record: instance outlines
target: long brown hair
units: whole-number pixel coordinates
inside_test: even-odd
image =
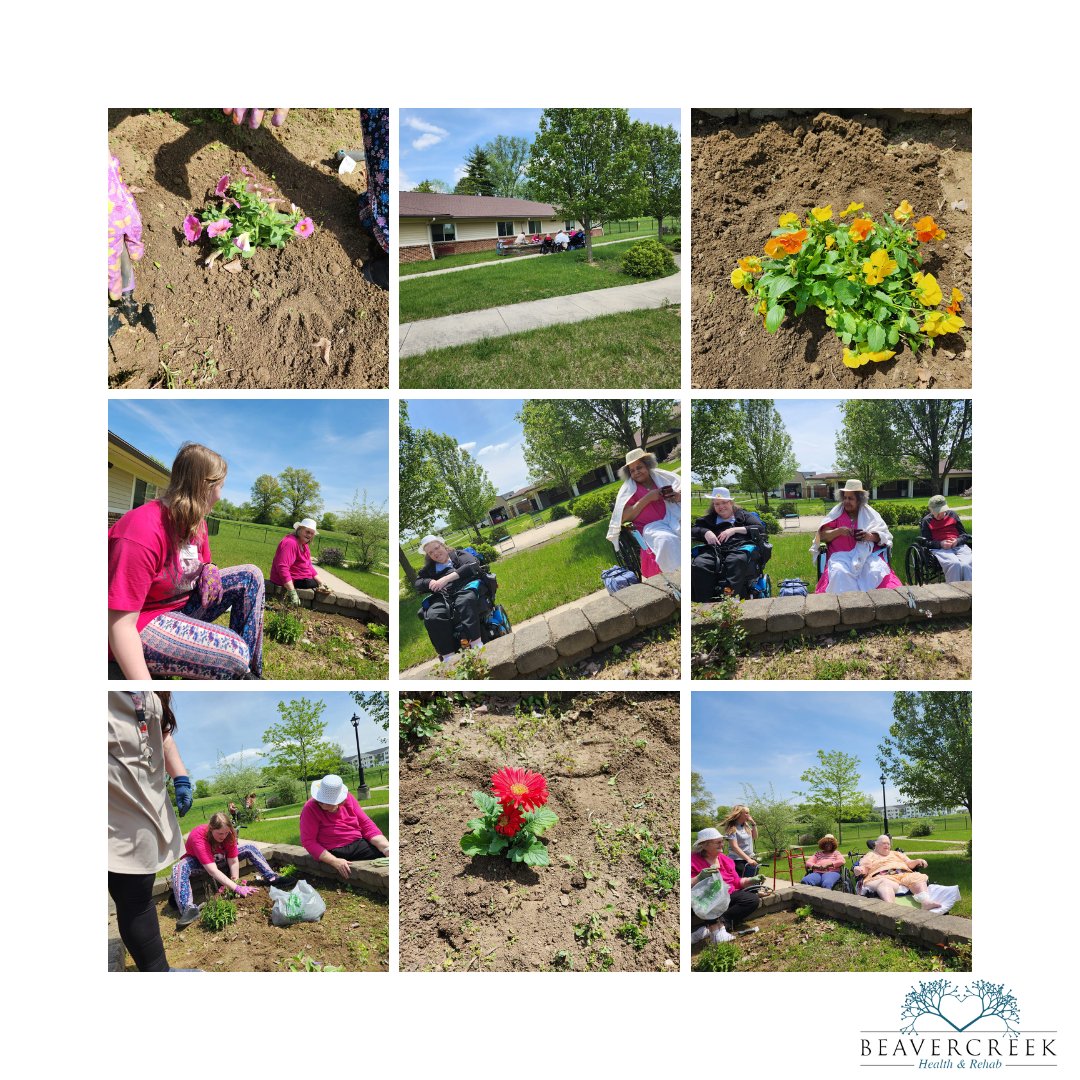
[[[219,811],[211,815],[207,827],[207,844],[220,843],[224,847],[237,842],[237,835],[231,819],[227,813]],[[228,828],[229,836],[223,841],[217,842],[212,835],[214,831],[223,828]]]
[[[211,490],[226,478],[228,468],[226,461],[214,451],[200,444],[189,442],[182,445],[172,465],[170,483],[158,499],[168,512],[173,542],[177,547],[195,540],[205,527],[204,521],[212,507]]]
[[[168,691],[155,691],[162,708],[161,730],[163,737],[171,734],[177,728],[177,724],[174,712],[171,705],[172,692]]]

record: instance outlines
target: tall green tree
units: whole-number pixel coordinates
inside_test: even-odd
[[[851,399],[839,405],[843,417],[841,426],[836,435],[835,448],[837,470],[859,479],[869,492],[879,484],[903,475],[900,444],[893,422],[892,402],[878,399]]]
[[[765,507],[769,507],[769,491],[780,487],[797,468],[790,438],[779,413],[770,399],[746,399],[739,402],[740,422],[740,444],[737,449],[737,464],[740,487],[751,492],[760,492],[763,496]]]
[[[412,427],[409,420],[407,402],[402,399],[399,403],[399,530],[403,538],[418,538],[431,529],[440,508],[448,506],[444,478],[437,470],[430,450],[431,431]],[[408,580],[413,582],[417,575],[403,548],[399,545],[399,562]]]
[[[353,500],[341,515],[338,524],[339,530],[355,537],[355,542],[350,542],[350,563],[354,568],[365,571],[370,570],[389,549],[389,522],[386,504],[369,500],[366,489],[362,493],[355,490]]]
[[[569,489],[586,473],[604,463],[604,456],[597,448],[595,440],[589,438],[580,421],[570,410],[563,408],[564,402],[552,399],[525,400],[515,419],[522,425],[524,437],[523,455],[532,479],[538,481],[549,478],[560,487]]]
[[[211,780],[211,789],[214,794],[227,796],[240,804],[247,795],[262,785],[262,768],[254,763],[257,757],[253,752],[249,757],[242,749],[238,756],[225,757],[219,753],[216,769]]]
[[[744,802],[750,807],[759,832],[759,840],[755,847],[759,855],[767,857],[788,847],[797,831],[798,823],[796,811],[789,799],[777,796],[771,783],[766,791],[758,792],[749,784],[743,783],[742,787]]]
[[[282,506],[285,497],[280,482],[270,474],[261,474],[253,483],[251,489],[251,504],[253,511],[253,520],[259,523],[266,524],[274,522],[276,511]]]
[[[857,807],[863,809],[868,798],[859,790],[860,772],[860,758],[839,750],[825,751],[818,749],[817,754],[819,764],[804,771],[800,778],[803,783],[808,785],[807,791],[799,794],[804,800],[804,806],[811,814],[826,816],[836,824],[838,842],[842,842],[842,822],[846,811]]]
[[[681,210],[681,144],[679,134],[673,127],[634,121],[634,135],[643,145],[643,177],[645,189],[643,211],[658,220],[658,239],[663,237],[663,222],[666,217],[678,215]]]
[[[441,476],[445,487],[447,516],[453,527],[471,530],[476,540],[482,542],[483,538],[478,525],[484,520],[497,501],[498,495],[485,470],[452,436],[433,432],[429,441],[430,451],[436,472]]]
[[[453,191],[457,194],[484,196],[490,196],[494,194],[495,187],[491,171],[491,163],[484,149],[478,145],[471,150],[465,164],[466,173],[458,182]]]
[[[294,522],[306,517],[317,518],[323,507],[320,484],[310,470],[304,468],[286,467],[278,476],[286,516]]]
[[[970,398],[956,399],[894,399],[889,401],[894,427],[902,456],[910,466],[914,466],[930,479],[934,493],[942,493],[944,476],[955,469],[971,467],[971,442],[972,404]]]
[[[691,819],[690,823],[691,831],[695,834],[702,829],[716,826],[714,795],[708,790],[700,773],[691,772]]]
[[[602,460],[609,460],[637,447],[645,447],[654,435],[679,430],[678,402],[670,399],[653,398],[649,399],[574,399],[569,402],[569,407],[579,426],[603,454]]]
[[[340,758],[340,748],[325,740],[326,722],[320,719],[327,705],[322,701],[312,701],[304,697],[287,702],[279,701],[276,706],[281,719],[279,723],[271,725],[263,734],[263,741],[272,747],[269,757],[276,768],[303,781],[316,778],[317,766],[332,757],[335,748]]]
[[[503,197],[516,198],[521,197],[530,151],[530,141],[524,137],[499,135],[484,145],[483,150],[488,160],[489,172],[493,188],[492,194]]]
[[[646,196],[644,177],[644,146],[634,135],[628,111],[624,109],[544,109],[530,159],[529,176],[535,191],[558,208],[561,215],[580,221],[585,231],[587,259],[593,262],[591,229],[597,225],[641,212]]]
[[[382,727],[384,731],[388,731],[389,725],[389,694],[385,691],[364,692],[360,691],[350,691],[350,695],[358,709],[367,714],[371,720]]]
[[[960,691],[896,692],[893,702],[893,723],[878,748],[877,762],[905,798],[914,803],[924,812],[961,806],[972,813],[972,697],[970,692]]]
[[[692,400],[691,415],[691,468],[702,484],[711,487],[719,484],[736,471],[741,443],[741,418],[736,402],[728,399]]]

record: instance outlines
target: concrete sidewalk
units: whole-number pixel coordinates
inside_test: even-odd
[[[577,322],[601,316],[680,303],[681,294],[681,271],[673,275],[654,281],[555,297],[401,324],[399,334],[399,356],[404,359],[436,349],[473,342],[484,338],[499,337],[553,325]]]
[[[354,598],[361,597],[372,598],[351,584],[334,575],[326,568],[320,565],[316,569],[318,580],[326,585],[336,594]]]

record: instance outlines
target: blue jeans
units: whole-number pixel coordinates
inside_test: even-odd
[[[821,887],[827,889],[832,889],[840,879],[840,873],[832,871],[828,872],[815,872],[807,873],[801,881],[802,884]]]

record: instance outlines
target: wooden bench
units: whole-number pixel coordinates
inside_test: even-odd
[[[496,253],[501,256],[510,256],[526,254],[535,254],[540,252],[541,242],[528,240],[524,243],[519,243],[517,237],[498,239],[496,247]]]

